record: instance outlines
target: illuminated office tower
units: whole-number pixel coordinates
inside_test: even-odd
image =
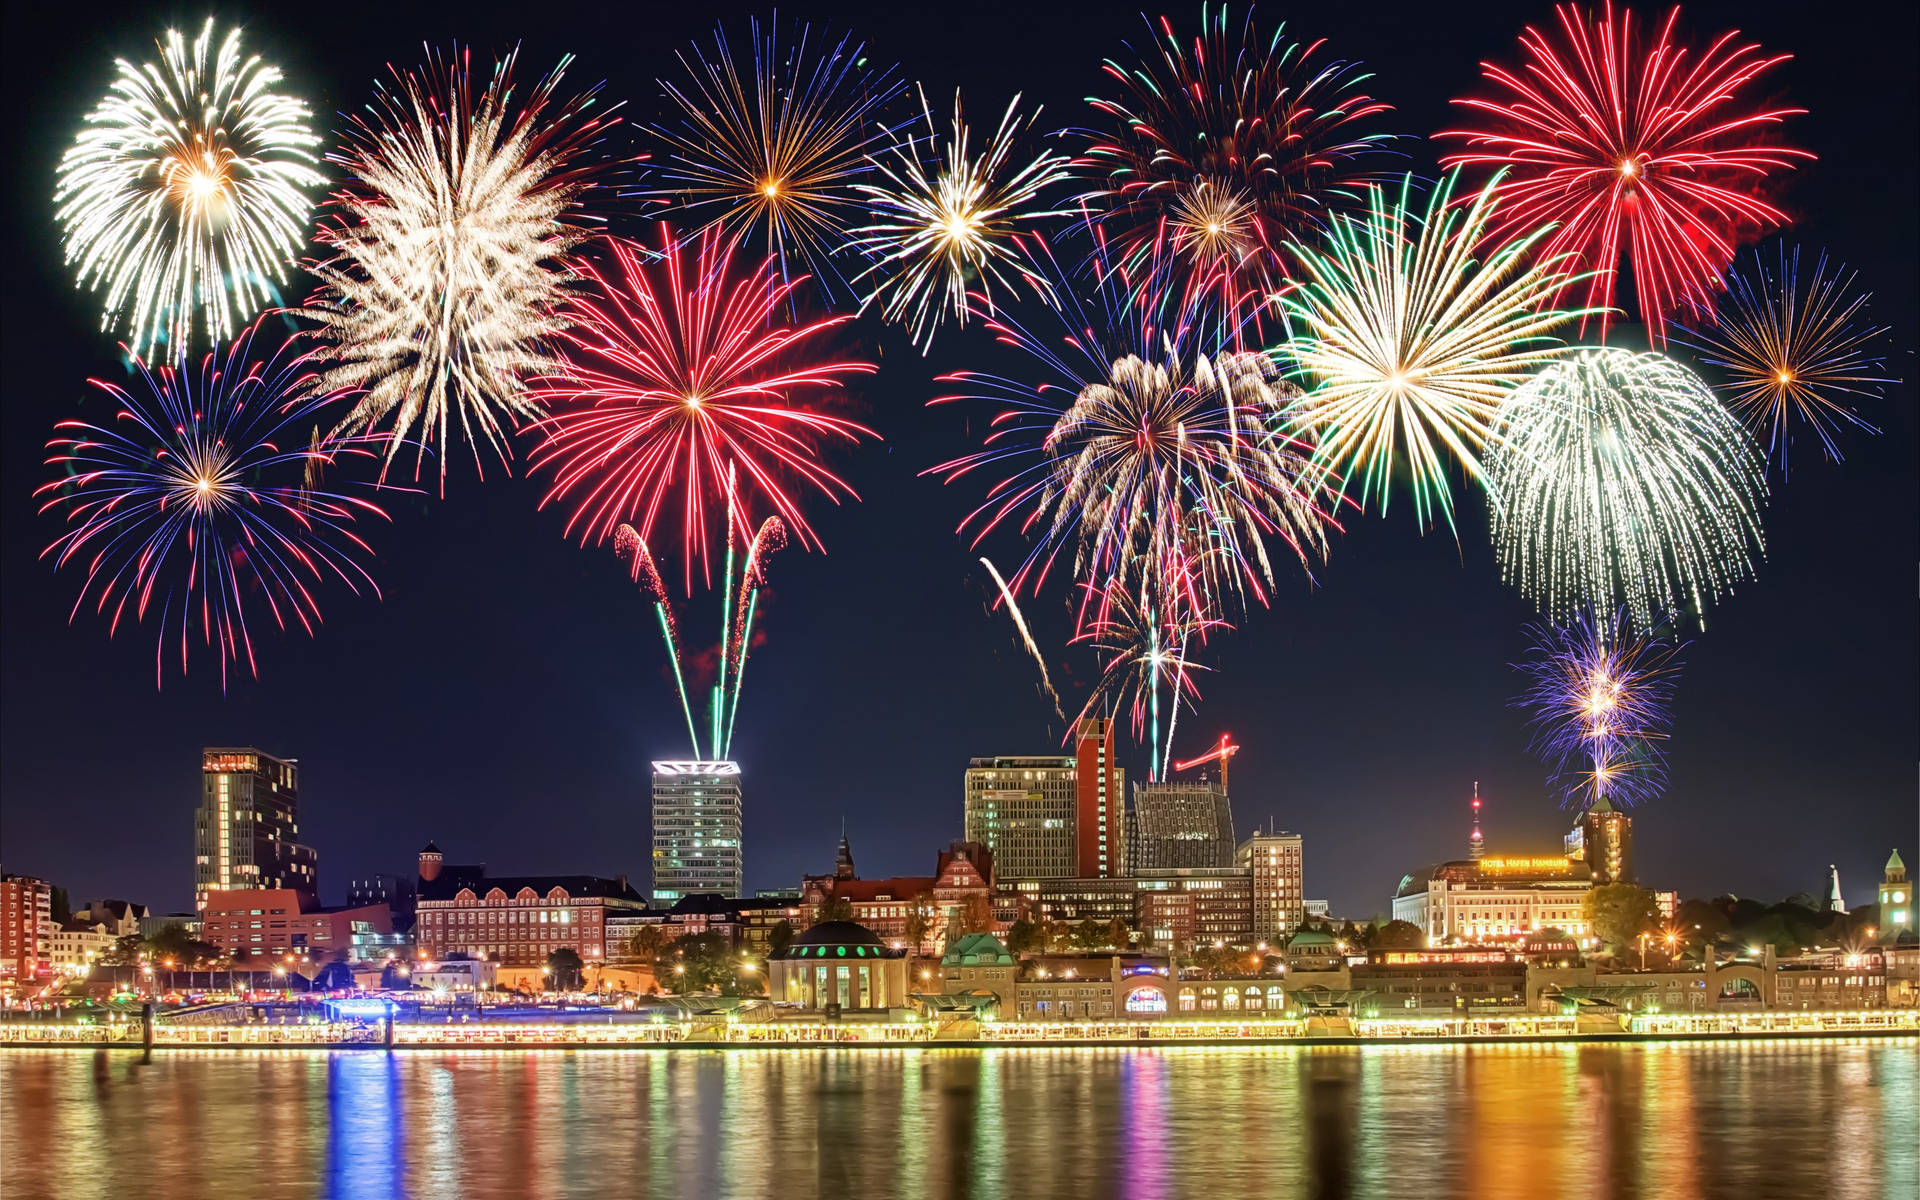
[[[744,864],[740,767],[733,761],[675,760],[652,763],[653,903],[666,908],[684,896],[708,892],[735,899],[744,895]]]
[[[298,809],[298,760],[277,758],[250,747],[216,747],[203,750],[203,790],[195,818],[195,909],[205,911],[209,892],[218,890],[293,889],[317,898],[317,854],[299,840]]]

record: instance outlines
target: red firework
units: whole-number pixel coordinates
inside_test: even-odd
[[[742,274],[732,270],[735,244],[711,229],[689,243],[661,226],[661,249],[655,254],[630,241],[606,238],[609,264],[583,263],[584,288],[565,305],[559,372],[536,381],[529,397],[550,413],[532,426],[545,434],[532,456],[533,467],[554,471],[553,483],[541,503],[573,506],[565,534],[598,543],[628,521],[649,546],[664,509],[679,508],[686,586],[691,593],[695,560],[707,576],[710,548],[727,544],[726,532],[709,528],[709,501],[733,520],[742,539],[751,537],[761,508],[782,519],[802,544],[820,545],[796,502],[796,491],[816,490],[837,501],[855,491],[818,461],[823,442],[877,434],[854,422],[798,406],[797,397],[840,387],[847,376],[874,372],[873,363],[820,360],[809,353],[845,316],[792,325],[780,319],[804,276],[782,281],[773,258]],[[738,476],[729,507],[729,471]]]
[[[1442,165],[1467,164],[1504,168],[1500,237],[1520,237],[1551,223],[1557,228],[1539,252],[1545,257],[1573,251],[1596,273],[1587,280],[1587,306],[1613,308],[1622,256],[1630,259],[1638,310],[1655,342],[1665,342],[1663,324],[1679,310],[1706,311],[1742,235],[1785,223],[1785,214],[1755,194],[1768,175],[1813,154],[1766,143],[1763,129],[1805,109],[1753,110],[1742,94],[1754,78],[1791,55],[1762,56],[1756,44],[1734,45],[1738,31],[1729,31],[1698,56],[1672,38],[1679,9],[1670,11],[1651,48],[1641,53],[1630,11],[1616,15],[1609,1],[1596,25],[1571,4],[1558,6],[1561,45],[1531,26],[1520,39],[1528,61],[1518,73],[1482,62],[1484,76],[1506,93],[1500,100],[1455,100],[1491,118],[1487,129],[1445,131],[1438,136],[1465,138],[1472,150],[1442,158]]]

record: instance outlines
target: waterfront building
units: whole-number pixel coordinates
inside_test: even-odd
[[[491,961],[468,958],[417,964],[411,971],[408,982],[414,986],[436,992],[473,993],[493,988],[498,980],[499,965]]]
[[[488,877],[485,865],[448,865],[438,847],[431,843],[421,852],[414,937],[422,957],[438,960],[457,952],[511,967],[541,967],[554,950],[570,948],[586,962],[604,961],[608,954],[606,927],[609,916],[647,912],[646,902],[622,875],[613,879],[584,875]]]
[[[1222,784],[1210,781],[1158,781],[1135,784],[1127,841],[1130,875],[1161,869],[1185,867],[1218,868],[1234,866],[1236,841],[1230,802]]]
[[[1250,873],[1251,905],[1250,935],[1255,940],[1277,945],[1302,926],[1307,914],[1303,888],[1303,840],[1300,835],[1282,831],[1255,834],[1237,848],[1236,865]]]
[[[49,940],[49,966],[55,971],[74,974],[83,974],[115,948],[120,936],[111,931],[106,922],[95,922],[75,916],[53,930]]]
[[[210,893],[219,890],[296,889],[318,897],[316,851],[299,841],[298,760],[278,758],[251,747],[213,748],[203,750],[202,800],[195,814],[195,883],[196,911],[206,911]]]
[[[1283,953],[1285,965],[1289,974],[1325,972],[1338,969],[1345,963],[1345,947],[1338,939],[1322,931],[1311,929],[1301,929],[1286,941]]]
[[[1018,969],[1016,1009],[1011,1015],[1019,1020],[1057,1021],[1164,1015],[1172,1008],[1166,962],[1137,954],[1049,955],[1035,956],[1022,961]]]
[[[1113,754],[1114,726],[1104,719],[1088,718],[1077,725],[1073,755],[983,757],[971,760],[964,779],[964,839],[984,845],[991,852],[997,873],[1007,879],[1110,878],[1126,873],[1125,773]]]
[[[990,994],[994,999],[994,1010],[998,1016],[1010,1017],[1018,1013],[1018,963],[1003,943],[991,933],[977,932],[955,939],[947,947],[940,961],[942,993],[947,995]]]
[[[417,895],[415,879],[395,874],[377,874],[372,876],[351,880],[348,887],[346,903],[348,907],[361,907],[383,905],[389,907],[395,932],[410,932],[414,924]]]
[[[52,887],[47,881],[33,876],[8,874],[0,876],[0,976],[24,981],[38,978],[51,969],[52,938],[56,927],[51,915]]]
[[[1914,918],[1915,904],[1904,861],[1895,847],[1886,863],[1883,872],[1883,879],[1878,888],[1879,923],[1877,927],[1877,939],[1884,944],[1893,944],[1912,940],[1916,927]]]
[[[1419,927],[1430,946],[1522,940],[1545,929],[1560,928],[1586,944],[1592,936],[1584,916],[1583,900],[1592,886],[1587,863],[1559,855],[1489,855],[1477,860],[1455,860],[1404,875],[1392,901],[1392,919],[1407,921]]]
[[[1258,1016],[1280,1017],[1287,1007],[1286,992],[1280,979],[1272,976],[1247,976],[1234,978],[1182,979],[1174,985],[1175,997],[1174,1011],[1179,1014],[1243,1013]]]
[[[1383,1014],[1403,1015],[1407,1011],[1462,1013],[1496,1010],[1525,1011],[1527,1004],[1527,962],[1518,952],[1486,947],[1370,950],[1366,962],[1349,967],[1350,988],[1374,993],[1375,1006]]]
[[[949,929],[991,925],[993,854],[982,844],[956,840],[937,855],[935,876],[912,876],[870,880],[859,878],[847,836],[842,832],[833,874],[803,877],[799,898],[805,925],[817,922],[826,904],[842,900],[851,907],[853,921],[869,929],[894,948],[935,955],[943,952]],[[921,935],[916,945],[910,935],[917,921]]]
[[[772,955],[768,962],[769,998],[815,1011],[846,1012],[900,1008],[909,1004],[905,952],[886,945],[873,931],[853,922],[828,920],[802,933],[782,952]]]
[[[713,893],[736,899],[745,892],[741,775],[739,764],[731,761],[657,761],[652,764],[652,878],[654,903],[669,904],[689,894]]]
[[[275,889],[216,889],[208,894],[200,939],[227,952],[237,962],[279,958],[289,954],[325,961],[336,958],[350,962],[379,959],[395,945],[390,911],[383,905],[331,909],[318,905],[304,888]]]

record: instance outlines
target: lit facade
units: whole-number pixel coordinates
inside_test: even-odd
[[[1583,941],[1592,935],[1584,915],[1583,901],[1592,884],[1586,863],[1558,855],[1530,856],[1489,855],[1479,859],[1448,862],[1404,876],[1392,902],[1392,917],[1418,926],[1431,946],[1521,939],[1550,928],[1561,929]]]
[[[52,940],[55,930],[51,915],[51,885],[45,880],[25,875],[0,875],[0,977],[30,980],[45,974],[52,966]]]
[[[1007,879],[1065,879],[1075,876],[1076,758],[1072,756],[1002,756],[972,759],[965,776],[964,827],[966,840],[986,844],[992,851],[998,874]]]
[[[203,751],[203,790],[195,818],[195,877],[196,911],[207,909],[209,893],[220,890],[295,889],[317,896],[317,857],[314,850],[299,841],[298,806],[298,761],[281,759],[252,748],[208,748]]]
[[[94,963],[113,951],[119,939],[104,922],[92,922],[75,918],[62,927],[54,929],[49,939],[49,964],[54,970],[77,974],[84,973]]]
[[[1298,833],[1255,833],[1238,847],[1236,864],[1250,872],[1251,898],[1250,932],[1254,940],[1278,945],[1303,924],[1306,914],[1303,886],[1303,839]]]
[[[687,895],[709,893],[732,899],[744,895],[744,869],[741,770],[733,761],[654,761],[652,781],[652,853],[653,899],[666,906]]]
[[[278,958],[289,954],[327,960],[353,961],[381,957],[390,946],[393,933],[390,910],[383,904],[349,908],[324,908],[315,903],[308,892],[290,889],[229,889],[210,892],[202,916],[201,940],[227,951],[238,963],[250,959]]]
[[[1132,873],[1179,867],[1217,868],[1234,866],[1236,841],[1229,797],[1220,783],[1212,782],[1158,781],[1135,785],[1128,837],[1128,859]]]
[[[1633,881],[1632,818],[1601,797],[1587,810],[1564,840],[1566,855],[1587,863],[1591,882],[1596,886]]]
[[[909,1003],[905,952],[886,946],[874,932],[852,922],[828,921],[797,936],[787,949],[770,957],[767,966],[770,998],[810,1010],[858,1011],[903,1008]]]
[[[420,956],[433,960],[457,952],[508,967],[540,968],[554,950],[571,949],[585,962],[603,962],[610,956],[607,935],[609,916],[645,914],[647,903],[623,878],[610,879],[584,875],[489,878],[485,867],[446,864],[438,848],[431,844],[421,855],[414,934]],[[611,957],[625,957],[625,947],[615,946]]]
[[[1114,758],[1114,722],[1099,718],[1082,718],[1076,731],[1075,875],[1086,878],[1107,878],[1126,874],[1125,816],[1125,774]]]

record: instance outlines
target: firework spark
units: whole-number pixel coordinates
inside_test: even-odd
[[[1149,780],[1165,778],[1181,706],[1195,707],[1200,697],[1194,673],[1208,669],[1188,657],[1193,643],[1204,643],[1211,633],[1231,628],[1217,617],[1157,611],[1154,597],[1142,601],[1115,584],[1098,588],[1088,587],[1092,595],[1082,607],[1089,615],[1073,642],[1090,645],[1101,658],[1102,675],[1079,716],[1082,720],[1094,714],[1097,706],[1110,701],[1128,710],[1134,737],[1149,749]],[[1161,735],[1162,692],[1167,694],[1165,736]]]
[[[1588,348],[1558,360],[1520,388],[1502,411],[1486,466],[1493,509],[1493,530],[1505,577],[1556,619],[1625,606],[1638,628],[1649,629],[1658,613],[1692,611],[1703,626],[1705,609],[1752,571],[1754,551],[1765,552],[1760,513],[1767,496],[1762,453],[1750,435],[1694,374],[1659,354]]]
[[[1642,51],[1630,11],[1617,14],[1609,0],[1597,24],[1571,3],[1557,7],[1562,44],[1530,26],[1520,40],[1527,62],[1519,73],[1483,62],[1484,75],[1503,95],[1497,100],[1466,99],[1455,102],[1489,118],[1489,128],[1440,133],[1467,141],[1469,150],[1443,158],[1442,165],[1469,164],[1511,169],[1502,186],[1505,211],[1498,232],[1502,237],[1525,237],[1549,223],[1557,227],[1541,249],[1549,257],[1576,251],[1588,270],[1586,305],[1603,310],[1617,308],[1617,276],[1623,258],[1628,259],[1639,312],[1656,344],[1665,342],[1664,323],[1682,310],[1707,311],[1741,234],[1786,223],[1785,214],[1756,195],[1769,175],[1814,155],[1763,142],[1767,129],[1804,109],[1754,109],[1744,96],[1757,76],[1791,56],[1764,57],[1755,44],[1735,45],[1736,31],[1726,33],[1699,55],[1673,38],[1679,9],[1670,11],[1652,48]],[[1610,317],[1600,317],[1603,336]]]
[[[1843,458],[1834,437],[1842,421],[1874,435],[1880,431],[1856,413],[1848,397],[1879,397],[1879,386],[1893,381],[1880,375],[1885,361],[1871,349],[1887,328],[1870,326],[1863,318],[1869,295],[1853,292],[1854,274],[1839,266],[1830,274],[1824,253],[1802,286],[1798,246],[1789,255],[1782,246],[1777,271],[1770,271],[1756,249],[1750,273],[1730,273],[1727,296],[1714,324],[1701,327],[1686,339],[1701,353],[1702,361],[1723,370],[1730,407],[1765,438],[1785,475],[1794,418],[1816,434],[1831,462]]]
[[[975,543],[1006,523],[1041,536],[1011,583],[1039,592],[1050,566],[1063,548],[1076,548],[1073,577],[1080,582],[1114,582],[1126,591],[1143,582],[1161,611],[1214,615],[1220,604],[1250,592],[1263,603],[1274,576],[1267,543],[1278,539],[1305,566],[1326,551],[1326,527],[1333,522],[1308,482],[1309,455],[1290,439],[1270,432],[1288,391],[1265,356],[1242,352],[1199,353],[1192,344],[1199,332],[1161,284],[1164,271],[1142,278],[1113,268],[1096,274],[1092,287],[1105,311],[1096,319],[1081,307],[1081,288],[1062,274],[1055,290],[1063,299],[1066,357],[1003,314],[987,322],[1001,340],[1036,357],[1055,379],[1039,385],[968,371],[942,377],[976,390],[931,402],[984,398],[1007,406],[992,419],[984,449],[929,469],[950,483],[980,469],[1014,466],[961,525],[975,529]]]
[[[1092,133],[1081,164],[1095,177],[1086,201],[1101,210],[1124,254],[1135,254],[1165,234],[1168,221],[1186,262],[1188,290],[1217,288],[1230,310],[1229,325],[1264,308],[1286,278],[1287,264],[1274,252],[1281,243],[1321,231],[1328,212],[1354,199],[1371,175],[1367,165],[1387,138],[1358,132],[1365,121],[1389,108],[1358,90],[1367,78],[1353,62],[1317,60],[1322,44],[1290,41],[1281,25],[1262,38],[1250,8],[1237,24],[1223,5],[1203,12],[1201,33],[1188,42],[1164,16],[1148,26],[1152,45],[1135,65],[1106,60],[1103,70],[1122,90],[1120,99],[1090,101],[1111,127]]]
[[[1517,666],[1532,683],[1515,705],[1532,710],[1533,748],[1549,768],[1552,785],[1569,807],[1583,808],[1602,803],[1628,805],[1655,798],[1665,785],[1665,744],[1672,721],[1671,701],[1679,667],[1679,648],[1651,634],[1629,632],[1624,612],[1608,619],[1582,614],[1568,627],[1542,623],[1532,628],[1532,657]]]
[[[309,192],[325,183],[312,150],[319,145],[305,102],[277,91],[283,74],[255,56],[243,56],[238,28],[216,41],[211,18],[190,46],[177,30],[164,35],[159,63],[116,62],[117,79],[59,164],[55,198],[66,258],[83,285],[104,293],[103,329],[124,328],[133,353],[146,356],[164,342],[173,354],[186,354],[197,330],[220,342],[269,302],[302,244],[312,206]]]
[[[730,472],[740,473],[739,533],[747,534],[755,507],[779,516],[802,545],[820,545],[799,504],[800,490],[815,491],[835,500],[855,492],[819,461],[823,442],[878,436],[862,425],[803,406],[796,398],[840,388],[848,377],[874,371],[869,362],[824,360],[814,348],[850,316],[793,325],[780,323],[779,313],[805,277],[782,283],[771,258],[743,273],[733,270],[734,245],[716,227],[699,236],[695,251],[662,225],[660,251],[651,256],[635,243],[608,238],[608,264],[583,261],[584,288],[561,309],[560,370],[534,381],[527,398],[551,413],[533,426],[544,436],[531,455],[534,469],[552,469],[554,481],[541,503],[571,506],[566,535],[599,542],[628,520],[651,545],[663,509],[677,507],[687,590],[691,592],[695,563],[707,578],[713,534],[708,507],[719,499],[734,504]]]
[[[653,127],[670,149],[660,168],[665,187],[657,194],[688,217],[699,232],[716,225],[733,241],[761,232],[784,280],[808,271],[829,297],[840,277],[836,256],[849,245],[848,231],[865,210],[856,188],[873,170],[869,155],[883,150],[891,138],[883,110],[906,89],[892,68],[868,69],[864,46],[847,38],[813,40],[811,27],[802,26],[795,44],[783,44],[776,22],[763,27],[756,18],[749,27],[750,63],[737,55],[722,26],[715,34],[715,57],[679,55],[692,81],[688,88],[660,81],[683,115],[679,127]]]
[[[310,486],[307,467],[373,451],[350,442],[308,445],[298,428],[339,397],[312,393],[298,359],[283,353],[254,357],[255,325],[242,332],[224,353],[206,353],[197,368],[182,356],[175,366],[151,370],[134,358],[141,394],[101,380],[91,381],[120,405],[110,428],[72,419],[58,423],[47,461],[61,474],[35,491],[44,511],[61,510],[70,527],[43,552],[60,568],[83,562],[87,574],[71,616],[88,603],[110,617],[110,635],[127,617],[139,624],[157,606],[156,686],[164,679],[166,644],[176,638],[183,675],[195,640],[218,655],[224,691],[230,663],[241,662],[258,675],[250,615],[262,605],[280,630],[296,624],[311,635],[320,619],[316,588],[330,578],[380,594],[361,561],[372,552],[353,527],[357,518],[386,514],[369,500]]]
[[[542,345],[565,325],[555,313],[572,278],[567,254],[586,236],[579,204],[601,164],[590,152],[610,121],[592,113],[593,93],[562,102],[556,96],[568,59],[522,97],[513,91],[514,54],[497,63],[490,80],[478,87],[467,53],[448,64],[434,57],[422,72],[396,72],[397,87],[382,88],[369,116],[350,127],[345,149],[334,157],[351,178],[334,200],[338,213],[317,235],[325,257],[311,267],[323,285],[306,310],[319,324],[323,389],[358,391],[358,403],[340,424],[340,432],[366,431],[392,417],[383,476],[414,425],[422,426],[414,472],[430,446],[438,453],[444,490],[450,415],[455,415],[479,469],[482,437],[505,463],[513,426],[541,415],[522,382],[552,366]]]
[[[1425,528],[1436,505],[1453,527],[1448,458],[1477,480],[1490,426],[1513,389],[1562,351],[1553,332],[1583,315],[1551,309],[1545,301],[1566,285],[1565,259],[1530,254],[1538,233],[1487,254],[1484,235],[1497,207],[1497,178],[1468,203],[1455,203],[1456,170],[1430,191],[1421,210],[1409,175],[1394,199],[1385,188],[1374,188],[1366,217],[1335,216],[1325,253],[1297,244],[1291,248],[1303,267],[1303,285],[1284,301],[1298,333],[1285,352],[1315,386],[1287,417],[1291,431],[1313,442],[1319,468],[1361,481],[1363,502],[1377,493],[1385,510],[1391,468],[1402,457],[1411,477],[1416,517]]]
[[[1067,157],[1044,152],[1017,169],[1010,160],[1022,132],[1030,131],[1041,110],[1022,120],[1018,114],[1019,95],[1010,102],[997,129],[977,156],[969,154],[969,130],[963,122],[959,91],[955,93],[953,133],[942,155],[935,154],[938,132],[922,91],[921,102],[926,121],[926,143],[911,135],[874,162],[885,184],[856,186],[868,199],[875,221],[856,231],[855,245],[876,260],[861,279],[873,279],[865,304],[878,304],[883,319],[908,326],[924,353],[946,311],[963,327],[976,303],[993,312],[992,285],[1011,291],[1015,276],[1046,298],[1046,280],[1028,269],[1012,238],[1022,224],[1059,214],[1037,210],[1036,198],[1043,189],[1066,178]]]

